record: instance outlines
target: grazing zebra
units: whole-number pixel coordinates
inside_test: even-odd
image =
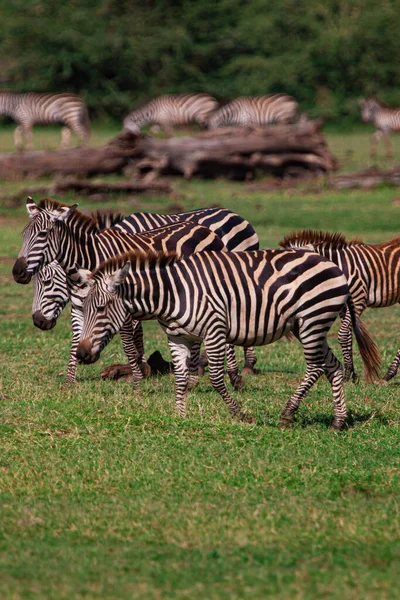
[[[339,266],[345,275],[347,279],[357,315],[360,316],[367,307],[376,308],[391,306],[400,302],[400,237],[377,244],[367,244],[358,239],[348,240],[342,234],[307,230],[292,233],[280,242],[280,246],[287,248],[307,248],[322,255]],[[342,348],[345,367],[345,379],[357,378],[353,362],[351,320],[348,310],[342,317],[342,323],[338,338]],[[400,349],[383,379],[388,381],[396,375],[400,365]]]
[[[188,221],[208,228],[220,237],[225,247],[230,251],[249,250],[256,250],[260,247],[258,237],[253,227],[244,219],[232,211],[222,208],[204,208],[171,215],[165,215],[146,213],[135,213],[123,219],[121,215],[113,215],[107,220],[105,215],[97,212],[94,216],[98,222],[98,229],[105,229],[109,226],[113,226],[116,230],[130,234],[141,233],[164,226]],[[72,312],[73,327],[74,335],[71,350],[70,366],[67,377],[69,382],[75,381],[76,364],[74,347],[80,327],[79,315],[75,317],[74,308]],[[254,367],[257,361],[253,348],[245,348],[245,361],[243,373],[254,373]],[[110,371],[113,375],[118,374],[119,376],[130,373],[130,365],[119,365]],[[40,327],[41,323],[47,328],[47,322],[43,320],[43,313],[49,313],[49,308],[45,306],[41,315],[37,314],[35,323]],[[46,294],[50,297],[59,294],[59,290],[51,288],[50,282],[46,287]],[[74,280],[64,292],[69,296],[73,292]],[[54,314],[48,318],[56,319],[61,312],[54,305]],[[35,288],[41,285],[40,271],[36,277]],[[202,356],[200,373],[204,371],[206,360]],[[39,289],[35,293],[40,294],[43,303],[45,301],[44,292]],[[60,284],[59,278],[55,277],[53,286],[57,288]],[[134,330],[137,336],[143,333],[141,327]],[[81,303],[76,299],[78,306],[77,312],[81,314]]]
[[[176,254],[131,252],[108,261],[92,274],[92,284],[83,306],[84,324],[77,352],[78,360],[89,364],[97,359],[101,351],[126,319],[127,309],[136,318],[157,318],[167,335],[174,364],[176,384],[176,406],[179,416],[185,416],[188,371],[187,364],[194,344],[203,339],[207,350],[211,383],[225,401],[231,414],[247,421],[247,416],[240,411],[240,407],[228,393],[224,383],[223,367],[226,341],[232,344],[247,346],[270,344],[292,331],[302,344],[307,366],[306,375],[281,414],[282,421],[291,422],[301,400],[314,383],[322,374],[326,375],[332,387],[335,417],[332,426],[338,430],[344,426],[346,419],[342,367],[327,344],[327,333],[344,306],[348,305],[367,373],[370,378],[376,375],[379,358],[374,344],[356,315],[345,276],[338,267],[318,254],[303,250],[274,250],[232,253],[202,252],[177,261]]]
[[[164,95],[154,99],[141,108],[135,110],[129,113],[123,120],[123,125],[124,129],[136,134],[146,125],[151,124],[158,126],[164,130],[167,134],[171,134],[173,126],[184,125],[195,122],[204,127],[209,116],[218,106],[217,100],[208,94],[204,93],[198,93],[196,94],[170,95]]]
[[[43,199],[37,206],[32,199],[28,197],[27,208],[32,218],[23,231],[23,243],[21,251],[13,269],[14,279],[20,283],[29,283],[31,277],[53,261],[57,261],[66,273],[70,296],[78,315],[73,335],[79,337],[80,330],[82,301],[86,292],[85,287],[78,274],[78,264],[81,269],[90,271],[94,269],[103,261],[128,249],[155,250],[173,250],[182,256],[208,249],[221,251],[225,249],[221,239],[209,229],[201,225],[184,221],[139,234],[131,234],[112,228],[99,232],[96,220],[83,214],[76,210],[77,205],[69,206],[50,199]],[[139,359],[143,357],[142,346],[138,349],[133,341],[138,337],[137,326],[132,331],[132,322],[129,318],[121,329],[121,336],[133,375],[134,385],[143,377],[139,367]],[[232,382],[235,387],[242,385],[242,379],[236,377],[237,366],[234,362],[234,352],[229,348],[228,359],[228,372],[233,374]],[[191,370],[197,374],[200,344],[194,349]],[[75,352],[67,375],[67,383],[75,382],[75,367],[71,366],[75,359]],[[72,346],[77,342],[74,336]]]
[[[375,158],[377,153],[377,144],[382,137],[386,147],[386,158],[392,158],[392,148],[390,138],[390,131],[400,131],[400,108],[392,108],[385,105],[376,98],[371,97],[359,100],[363,122],[372,122],[377,130],[371,137],[370,152],[371,158]]]
[[[33,145],[32,128],[34,124],[62,123],[64,127],[62,131],[62,147],[69,146],[72,130],[80,139],[83,145],[87,145],[90,137],[90,125],[87,107],[81,98],[73,94],[65,93],[49,93],[45,94],[31,93],[21,94],[10,92],[0,92],[0,114],[8,116],[18,123],[14,136],[14,142],[17,149],[21,151],[24,147],[24,135],[27,150],[32,149]]]
[[[209,129],[214,129],[225,126],[264,126],[274,124],[286,124],[295,119],[298,114],[299,106],[295,99],[290,96],[283,94],[271,94],[273,95],[249,96],[245,96],[239,97],[214,112],[210,117],[207,124]]]

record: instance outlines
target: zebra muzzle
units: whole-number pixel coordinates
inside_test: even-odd
[[[49,330],[53,328],[56,324],[57,319],[53,318],[54,319],[46,319],[41,312],[42,311],[36,311],[36,312],[32,314],[32,319],[35,326],[42,330]]]
[[[31,280],[32,274],[27,271],[27,262],[25,257],[19,257],[16,261],[13,267],[12,272],[14,280],[18,283],[23,284],[28,284]]]
[[[100,352],[94,353],[93,351],[91,342],[87,339],[83,339],[79,344],[76,351],[76,356],[79,363],[87,364],[91,364],[97,361],[100,355]]]

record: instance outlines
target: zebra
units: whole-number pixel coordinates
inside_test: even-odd
[[[250,252],[220,252],[206,251],[180,259],[173,253],[157,253],[129,252],[104,262],[91,276],[91,287],[83,306],[84,325],[77,351],[78,360],[85,363],[94,362],[129,313],[140,319],[156,318],[167,334],[173,360],[176,385],[176,411],[181,417],[185,417],[188,380],[188,361],[195,343],[203,339],[208,353],[211,384],[220,394],[232,415],[246,421],[251,420],[228,393],[224,383],[223,366],[226,340],[231,344],[249,346],[270,344],[292,331],[302,344],[307,366],[305,377],[281,414],[282,423],[290,424],[302,398],[320,376],[325,373],[332,387],[334,406],[333,428],[340,429],[345,426],[346,416],[342,367],[327,344],[327,333],[342,309],[347,305],[353,321],[357,339],[369,380],[376,376],[379,365],[379,356],[374,343],[356,314],[345,275],[337,266],[320,255],[304,250],[275,249]]]
[[[80,332],[82,300],[86,292],[85,283],[81,277],[82,271],[94,269],[104,260],[118,254],[122,251],[134,248],[145,250],[152,248],[159,250],[174,250],[183,255],[207,249],[226,250],[219,236],[206,227],[184,221],[139,234],[128,234],[112,228],[99,232],[96,220],[77,211],[77,204],[70,206],[51,199],[43,199],[37,206],[31,197],[27,199],[27,211],[32,217],[30,223],[24,228],[22,249],[13,269],[14,279],[20,283],[29,283],[32,276],[56,259],[66,274],[70,296],[77,313],[73,330],[72,349]],[[131,318],[120,328],[122,340],[132,371],[134,385],[136,388],[142,376],[138,361],[143,358],[143,344],[138,348],[135,342],[143,328],[135,323],[133,331]],[[228,363],[227,368],[234,386],[239,387],[243,385],[243,380],[236,376],[237,367],[233,349],[229,348],[228,353]],[[70,365],[67,375],[67,383],[73,383],[75,379],[76,364],[75,353],[71,352]],[[199,353],[199,345],[194,351],[191,370],[195,381],[198,369]]]
[[[288,124],[298,116],[299,106],[296,100],[291,96],[284,94],[270,94],[272,95],[248,96],[242,96],[237,98],[214,112],[208,120],[207,125],[209,129],[214,129],[225,126],[257,126],[261,127],[273,124]]]
[[[374,97],[360,99],[359,103],[361,110],[362,120],[367,123],[372,122],[377,131],[371,136],[370,151],[370,157],[375,159],[377,152],[377,144],[382,137],[386,147],[386,159],[392,159],[392,148],[390,138],[390,131],[400,131],[400,108],[390,108]]]
[[[232,211],[222,208],[204,208],[171,215],[165,215],[146,213],[135,213],[123,219],[121,215],[112,215],[108,217],[102,213],[97,213],[93,216],[97,222],[96,227],[98,231],[111,226],[117,231],[129,234],[141,233],[164,226],[188,221],[206,227],[220,237],[225,248],[231,251],[246,250],[255,250],[259,248],[259,240],[254,228],[244,219]],[[80,326],[81,301],[76,296],[72,306],[77,305],[76,310],[72,309],[73,337],[70,358],[70,364],[67,375],[68,382],[73,383],[76,378],[76,364],[74,348],[77,338]],[[56,305],[52,316],[48,315],[49,309],[46,305],[46,297],[40,287],[42,283],[41,272],[36,275],[35,288],[35,294],[40,295],[44,306],[41,314],[36,314],[36,323],[39,327],[42,323],[44,328],[48,328],[48,323],[42,318],[45,311],[49,318],[57,319],[62,309],[58,313]],[[252,348],[245,348],[245,362],[242,372],[244,374],[253,373],[257,358]],[[59,294],[60,279],[55,272],[53,288],[49,281],[46,285],[46,293],[54,305],[52,298]],[[120,376],[132,372],[129,364],[109,368],[109,374]],[[66,285],[64,292],[68,297],[74,293],[75,279]],[[206,359],[203,355],[200,359],[200,374],[202,374],[207,363]],[[141,327],[134,330],[138,339],[143,335]],[[81,290],[77,289],[77,296],[81,295]],[[146,365],[144,361],[143,368],[146,373]],[[139,346],[143,347],[142,339]]]
[[[54,328],[58,318],[61,313],[70,300],[70,292],[66,275],[64,271],[57,261],[53,261],[32,277],[34,285],[33,301],[32,306],[32,319],[35,326],[43,330],[48,330]],[[120,213],[114,213],[110,211],[96,211],[89,214],[96,221],[97,227],[99,232],[110,227],[123,220],[124,216]]]
[[[400,302],[400,237],[377,244],[367,244],[356,238],[348,241],[343,234],[306,230],[293,233],[287,236],[279,243],[282,248],[307,248],[322,255],[339,266],[347,277],[356,312],[359,317],[367,307],[376,308],[391,306]],[[342,323],[338,337],[342,349],[345,368],[345,379],[357,380],[353,362],[351,321],[348,310],[342,317]],[[397,374],[400,363],[400,349],[396,355],[383,379],[389,381]]]
[[[179,125],[185,125],[196,121],[201,127],[205,125],[210,114],[218,107],[218,103],[216,99],[210,95],[205,93],[191,93],[193,94],[173,95],[163,95],[152,100],[141,108],[132,111],[123,119],[123,128],[137,135],[143,127],[149,124],[152,124],[161,128],[169,135],[172,131],[172,127]]]
[[[71,130],[78,136],[83,145],[88,145],[90,136],[90,125],[87,107],[83,100],[76,95],[68,93],[30,93],[20,94],[12,92],[0,92],[0,114],[12,118],[18,125],[14,133],[14,142],[17,150],[23,150],[25,145],[28,150],[33,149],[33,139],[32,128],[34,124],[62,123],[64,126],[62,132],[62,147],[67,147],[71,140]]]

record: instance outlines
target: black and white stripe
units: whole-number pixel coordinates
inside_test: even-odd
[[[208,228],[194,223],[184,221],[139,234],[132,234],[112,228],[100,232],[96,220],[77,211],[75,206],[69,206],[50,199],[44,199],[37,206],[30,197],[27,202],[27,208],[31,218],[23,233],[23,244],[20,255],[14,266],[13,273],[15,280],[21,283],[28,283],[32,276],[56,259],[66,274],[70,297],[77,314],[73,331],[73,350],[80,332],[82,301],[85,294],[85,283],[82,279],[82,272],[78,273],[77,264],[82,271],[92,271],[103,261],[129,249],[170,251],[174,250],[180,255],[188,255],[194,252],[210,249],[221,251],[226,250],[220,238]],[[143,344],[138,349],[135,341],[141,333],[141,327],[129,319],[121,328],[121,335],[133,374],[135,385],[142,377],[140,365],[143,361]],[[76,362],[75,352],[71,352],[70,364],[66,378],[69,383],[75,382]],[[193,369],[197,368],[194,361]]]
[[[302,250],[286,250],[278,249],[253,252],[224,253],[204,252],[180,260],[164,254],[129,253],[104,263],[92,276],[92,286],[83,304],[84,324],[77,354],[80,361],[89,362],[95,360],[126,318],[127,310],[136,318],[156,318],[167,334],[173,359],[176,382],[176,409],[181,416],[185,415],[188,380],[188,364],[193,346],[203,339],[209,358],[210,378],[213,386],[222,396],[231,414],[247,420],[236,401],[228,394],[224,381],[223,370],[226,341],[234,345],[251,346],[270,344],[293,331],[302,344],[307,366],[306,375],[283,411],[282,418],[285,422],[292,421],[293,415],[306,393],[321,375],[326,375],[332,387],[334,402],[334,428],[343,428],[346,419],[342,367],[327,344],[327,334],[335,319],[347,304],[354,321],[356,335],[368,374],[372,378],[378,367],[374,344],[356,317],[346,278],[336,265],[317,254]]]
[[[193,94],[173,95],[164,95],[154,99],[142,107],[131,112],[123,119],[123,128],[134,133],[139,133],[142,128],[149,124],[158,126],[169,134],[174,126],[185,125],[195,122],[202,126],[204,126],[209,116],[218,106],[217,100],[208,94],[204,93],[197,93]]]
[[[360,104],[362,120],[373,124],[377,130],[373,135],[371,139],[370,152],[371,157],[376,157],[378,141],[382,138],[386,146],[386,158],[392,158],[392,150],[390,138],[391,131],[400,131],[400,107],[392,108],[385,105],[375,97],[368,97],[370,98],[361,99],[359,103]]]
[[[43,124],[60,123],[64,125],[62,132],[62,146],[68,146],[73,131],[84,144],[88,144],[90,136],[90,125],[87,107],[83,100],[74,94],[64,93],[49,93],[45,94],[33,93],[20,94],[11,92],[0,92],[0,114],[8,116],[18,124],[14,134],[15,147],[20,150],[25,147],[30,150],[33,146],[32,126],[36,124]]]
[[[272,95],[250,96],[245,96],[239,97],[214,112],[210,117],[207,124],[209,129],[214,129],[225,126],[248,126],[261,127],[274,124],[286,124],[296,119],[299,110],[299,106],[296,100],[291,96],[284,94],[270,94]]]
[[[378,244],[367,244],[358,239],[349,241],[341,234],[307,230],[293,233],[282,240],[279,245],[286,248],[307,248],[322,255],[338,265],[346,276],[358,317],[367,307],[376,308],[391,306],[400,302],[400,237]],[[352,346],[352,336],[350,315],[347,311],[342,320],[342,325],[338,336],[343,352],[346,379],[358,379],[354,369]],[[400,363],[400,348],[383,379],[389,380],[397,374]]]

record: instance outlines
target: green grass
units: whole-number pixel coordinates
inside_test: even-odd
[[[21,230],[27,219],[24,208],[8,208],[0,204],[0,394],[0,598],[174,599],[343,598],[390,599],[399,597],[400,570],[399,517],[400,469],[399,426],[399,377],[387,385],[347,384],[345,390],[351,426],[339,435],[329,430],[333,409],[329,386],[321,379],[301,407],[293,430],[281,430],[277,420],[280,412],[305,370],[300,345],[282,342],[257,350],[259,375],[247,378],[245,389],[234,395],[257,419],[256,427],[233,423],[206,375],[190,394],[186,421],[174,417],[173,377],[146,379],[137,398],[132,396],[129,382],[103,382],[97,378],[104,365],[125,361],[118,338],[105,349],[98,364],[78,369],[79,382],[72,390],[62,387],[69,354],[70,328],[66,309],[54,330],[45,333],[34,328],[30,317],[32,287],[14,284],[10,272],[21,243]],[[178,203],[183,209],[220,204],[239,212],[254,224],[263,245],[275,246],[281,237],[296,227],[334,229],[375,242],[397,235],[400,207],[391,202],[397,190],[383,187],[371,192],[310,192],[306,189],[268,194],[248,191],[247,185],[222,182],[175,182],[176,199],[149,197],[132,202],[115,198],[109,205],[130,212],[134,210],[171,210]],[[398,350],[399,306],[384,310],[366,312],[363,319],[380,347],[385,368]],[[147,355],[157,348],[168,358],[166,338],[155,323],[144,323]],[[344,149],[352,142],[350,137],[331,134],[332,144]],[[13,193],[28,182],[7,183],[5,189]],[[101,206],[79,198],[81,209]],[[333,331],[329,340],[338,357],[340,353]],[[358,353],[355,364],[362,370]],[[64,200],[78,201],[72,194]]]

